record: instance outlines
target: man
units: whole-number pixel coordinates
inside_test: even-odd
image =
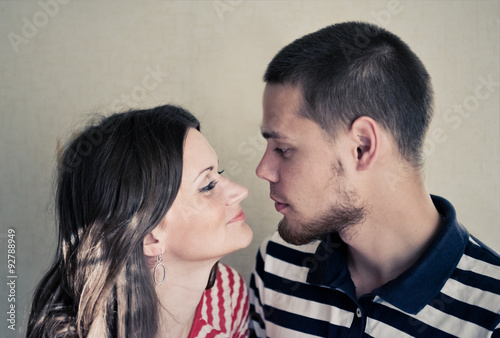
[[[256,171],[258,176],[270,182],[270,195],[278,212],[284,214],[277,233],[261,245],[251,283],[251,327],[255,337],[275,337],[500,337],[500,256],[473,237],[457,222],[453,206],[443,198],[429,195],[424,185],[422,151],[424,139],[432,116],[432,91],[429,76],[422,63],[402,40],[383,29],[366,23],[348,22],[327,27],[297,40],[281,50],[270,63],[264,76],[266,84],[263,100],[262,134],[267,140],[267,148]]]

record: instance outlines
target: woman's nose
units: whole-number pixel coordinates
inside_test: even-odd
[[[245,199],[248,195],[248,189],[245,187],[233,182],[229,180],[228,181],[228,186],[229,192],[227,196],[226,206],[227,205],[231,205],[235,203],[238,203]]]

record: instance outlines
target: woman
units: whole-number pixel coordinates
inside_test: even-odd
[[[247,195],[247,190],[220,175],[216,154],[199,131],[199,122],[188,112],[179,107],[167,105],[147,110],[138,110],[110,116],[97,125],[88,127],[66,146],[59,161],[56,206],[59,229],[58,247],[54,263],[37,288],[32,305],[27,336],[32,337],[201,337],[218,333],[228,337],[242,337],[247,335],[248,308],[246,288],[240,276],[230,267],[216,263],[224,255],[247,246],[251,242],[252,232],[246,223],[240,203]]]

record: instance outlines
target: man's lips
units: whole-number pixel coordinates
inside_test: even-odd
[[[275,209],[276,209],[278,213],[279,212],[286,208],[287,206],[288,208],[288,204],[285,203],[275,202]]]
[[[289,206],[289,204],[285,203],[284,203],[276,198],[272,196],[269,197],[274,201],[275,201],[275,209],[279,212]]]
[[[243,220],[245,219],[245,214],[242,209],[235,217],[228,222],[228,224],[231,223]]]

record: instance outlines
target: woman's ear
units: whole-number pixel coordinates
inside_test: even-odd
[[[351,127],[351,133],[355,143],[356,149],[355,158],[356,156],[356,170],[367,170],[375,163],[378,154],[379,138],[380,129],[375,121],[371,118],[363,115],[354,121]]]
[[[157,238],[157,233],[155,228],[154,230],[144,237],[143,246],[144,256],[154,257],[162,255],[164,250],[162,247],[161,241]]]

